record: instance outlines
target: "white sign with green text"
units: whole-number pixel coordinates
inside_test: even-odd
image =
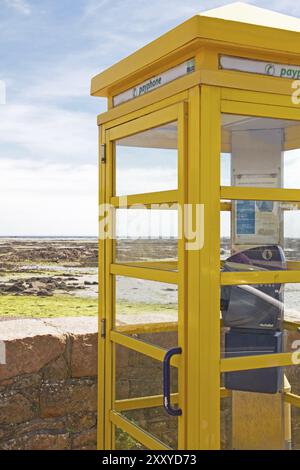
[[[229,56],[220,56],[220,68],[226,70],[231,70],[252,73],[275,77],[288,79],[293,80],[300,80],[300,66],[294,65],[280,64],[235,57]]]
[[[167,70],[156,76],[152,77],[145,81],[113,97],[113,106],[117,106],[123,103],[131,100],[154,90],[176,79],[192,72],[194,72],[195,68],[195,59],[191,59],[172,68]]]

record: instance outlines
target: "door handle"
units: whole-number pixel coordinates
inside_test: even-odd
[[[181,354],[183,350],[179,347],[170,349],[166,353],[163,362],[163,404],[165,409],[169,415],[174,416],[182,416],[182,410],[179,408],[174,408],[171,404],[170,380],[170,363],[171,359],[174,355]]]

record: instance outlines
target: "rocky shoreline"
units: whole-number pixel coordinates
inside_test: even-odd
[[[98,249],[96,240],[81,240],[36,239],[32,240],[22,239],[0,239],[0,295],[31,296],[42,296],[46,297],[64,294],[79,295],[92,286],[97,286],[96,271],[98,259]]]
[[[86,288],[86,286],[98,285],[97,281],[92,282],[86,281],[80,284],[80,279],[66,275],[66,277],[31,277],[24,279],[11,279],[6,282],[0,284],[0,295],[6,294],[23,295],[46,296],[51,296],[62,292],[67,293]]]

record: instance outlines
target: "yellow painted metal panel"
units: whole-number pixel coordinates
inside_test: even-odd
[[[167,350],[150,344],[140,340],[138,340],[129,336],[124,335],[115,331],[111,331],[109,336],[111,341],[115,343],[128,348],[145,355],[150,357],[158,361],[163,362],[165,354],[166,354]],[[178,356],[173,356],[171,360],[171,365],[174,367],[179,367],[180,362],[181,362]]]
[[[289,270],[293,270],[300,271],[300,261],[296,261],[288,260],[286,264],[287,264],[287,269]]]
[[[167,106],[187,99],[187,94],[186,90],[198,84],[224,87],[222,91],[223,98],[227,101],[236,101],[275,105],[289,107],[295,107],[291,100],[291,87],[292,81],[288,80],[283,80],[279,78],[258,76],[256,75],[229,71],[215,70],[201,70],[184,77],[165,85],[149,94],[143,95],[131,101],[110,110],[98,116],[98,125],[106,123],[107,128],[111,128],[128,121],[157,110],[163,106]],[[252,93],[247,98],[243,93]],[[160,102],[164,99],[164,105]]]
[[[231,202],[227,202],[221,201],[220,206],[220,210],[222,211],[226,211],[230,212],[232,209],[232,204]]]
[[[295,150],[296,150],[300,149],[300,139],[298,140],[293,140],[285,141],[284,147],[284,151]]]
[[[178,449],[182,450],[186,449],[187,442],[186,441],[186,414],[187,406],[186,385],[187,387],[185,365],[187,361],[187,333],[186,329],[187,311],[187,279],[186,275],[187,255],[185,247],[186,242],[185,233],[185,205],[187,201],[187,146],[187,125],[188,111],[186,103],[182,103],[179,108],[178,113],[178,119],[179,123],[178,130],[178,202],[183,212],[182,217],[178,217],[178,233],[183,235],[178,240],[178,346],[182,348],[181,361],[181,366],[178,372],[178,393],[179,391],[178,406],[182,410],[182,414],[178,419]]]
[[[221,149],[220,132],[221,127],[220,104],[220,88],[202,86],[201,90],[200,153],[200,196],[205,208],[204,229],[204,246],[200,253],[200,364],[200,406],[201,448],[208,449],[220,449],[220,373],[219,369],[220,347],[220,259],[219,255],[220,249],[220,153]],[[205,431],[204,427],[206,422],[208,426]]]
[[[125,208],[130,206],[139,204],[142,205],[156,204],[175,203],[178,201],[178,190],[167,190],[169,191],[164,191],[149,193],[138,194],[119,197],[115,196],[111,198],[111,203],[114,207]]]
[[[285,320],[283,323],[283,328],[287,330],[296,330],[294,331],[300,330],[300,322],[296,322],[290,321]]]
[[[105,320],[105,337],[111,328],[112,310],[112,297],[111,293],[112,287],[111,283],[112,281],[109,272],[109,263],[112,259],[112,247],[111,240],[107,239],[102,242],[103,251],[100,254],[99,262],[100,262],[99,270],[102,274],[103,278],[100,285],[103,289],[100,289],[100,303],[104,303],[103,315],[101,319]],[[113,355],[112,350],[112,345],[105,340],[105,368],[101,373],[105,384],[103,396],[98,399],[104,402],[98,404],[103,408],[104,416],[104,449],[112,449],[112,438],[113,430],[110,421],[109,412],[110,414],[112,395],[112,382],[110,378],[112,373],[113,363],[112,359]],[[113,189],[113,181],[112,156],[113,148],[109,141],[109,132],[105,132],[105,142],[108,154],[111,158],[108,158],[106,164],[101,164],[105,172],[105,178],[100,189],[103,196],[102,197],[101,203],[107,203],[111,197]],[[99,350],[99,363],[104,359],[100,355],[102,350]],[[102,332],[102,324],[101,329]]]
[[[200,70],[200,83],[212,86],[218,86],[222,87],[222,92],[228,91],[228,93],[234,89],[242,90],[252,92],[261,92],[269,97],[263,103],[268,103],[274,97],[275,101],[281,96],[286,106],[292,106],[291,95],[291,87],[292,81],[290,80],[272,77],[263,77],[265,76],[241,72],[222,70],[215,71],[209,70]],[[228,99],[236,100],[229,95]],[[274,101],[272,104],[276,104]]]
[[[141,409],[155,407],[159,407],[163,406],[163,395],[157,395],[153,396],[143,397],[129,399],[117,400],[114,404],[114,409],[117,411],[121,411],[137,409]],[[171,404],[178,404],[179,394],[174,392],[171,396]]]
[[[300,396],[287,392],[284,394],[284,398],[286,402],[298,408],[300,408]]]
[[[126,418],[121,415],[117,412],[111,411],[110,416],[111,421],[113,424],[132,436],[135,439],[147,448],[151,450],[170,450],[170,448],[157,439],[156,439],[151,435],[138,426],[134,424]]]
[[[296,124],[285,129],[285,150],[300,149],[300,124],[296,123],[298,124]]]
[[[268,51],[282,51],[286,53],[300,53],[300,45],[293,42],[299,41],[299,33],[290,31],[285,31],[274,28],[265,27],[237,22],[199,16],[199,32],[202,38],[208,39],[210,43],[221,45],[225,42],[231,45],[243,46],[253,50]]]
[[[152,91],[151,93],[143,95],[133,100],[111,109],[99,115],[97,119],[98,125],[106,123],[105,124],[109,128],[114,127],[123,123],[158,110],[176,103],[179,103],[187,99],[187,89],[200,83],[200,72],[194,72],[167,84],[162,87]]]
[[[178,120],[178,105],[175,104],[171,106],[144,116],[139,118],[120,125],[121,126],[114,127],[110,129],[110,139],[115,140],[135,134],[164,124]]]
[[[232,209],[232,202],[230,201],[231,202],[225,201],[227,202],[221,201],[221,211],[226,211],[230,212]],[[284,211],[299,210],[300,208],[300,203],[294,202],[293,203],[292,207],[283,207],[282,210]],[[295,267],[298,266],[299,268],[300,262],[296,261],[288,261],[287,264],[288,265],[288,269],[299,269]],[[300,149],[300,144],[299,147]]]
[[[300,120],[300,108],[294,105],[293,107],[281,107],[269,105],[254,103],[243,102],[222,100],[221,111],[223,113],[236,114],[246,116],[253,116],[271,118],[275,118],[293,120]]]
[[[151,323],[141,324],[121,325],[115,327],[115,331],[125,334],[135,334],[154,333],[169,332],[178,330],[178,322],[163,322],[161,323]]]
[[[178,284],[178,273],[173,271],[161,270],[146,268],[132,266],[119,264],[111,264],[110,273],[113,274],[123,276],[127,276],[136,278],[149,280],[162,282],[174,284]]]
[[[268,200],[277,201],[296,202],[300,202],[300,190],[298,189],[269,188],[247,187],[221,186],[221,199],[242,200]]]
[[[128,399],[116,400],[114,404],[114,410],[119,412],[124,411],[137,409],[141,409],[154,407],[158,407],[163,405],[163,395],[154,395],[156,396],[141,397]],[[220,395],[221,399],[224,398],[229,398],[232,394],[231,390],[228,390],[223,387],[220,390]],[[174,392],[171,396],[171,402],[174,406],[174,404],[178,404],[179,394]]]
[[[300,271],[251,271],[253,272],[247,271],[249,272],[221,272],[221,285],[237,285],[258,284],[281,283],[300,283]]]
[[[130,262],[118,263],[116,264],[120,264],[129,266],[145,268],[149,269],[149,268],[153,269],[162,270],[167,270],[176,271],[178,268],[178,262],[176,261],[144,261],[132,262]]]
[[[105,447],[104,438],[105,440],[105,428],[104,407],[105,385],[105,377],[104,373],[105,369],[105,339],[98,334],[98,408],[97,431],[97,446],[98,450],[103,450]],[[101,235],[98,243],[99,255],[98,283],[100,292],[105,292],[105,243],[103,238]],[[99,154],[99,204],[103,204],[105,201],[105,166],[101,164],[100,151]],[[103,295],[99,298],[98,309],[98,331],[101,331],[102,327],[102,322],[105,318],[105,296]],[[99,151],[102,143],[105,143],[105,133],[103,129],[99,127]]]
[[[292,89],[291,86],[292,81],[286,80],[283,84],[281,79],[277,79],[273,77],[255,76],[252,73],[250,78],[255,78],[260,84],[261,91],[255,91],[240,89],[245,87],[243,82],[234,89],[228,88],[222,88],[221,93],[222,100],[229,101],[236,101],[244,103],[262,104],[264,105],[279,106],[278,110],[280,113],[280,107],[286,107],[290,108],[296,106],[292,103],[291,96]],[[274,83],[281,86],[281,89],[285,83],[285,95],[279,94],[280,90],[274,88]],[[237,75],[245,76],[242,72]],[[235,73],[231,72],[235,77],[237,77]]]
[[[219,220],[220,208],[219,164],[220,160],[220,94],[217,88],[202,86],[200,103],[199,89],[191,89],[190,96],[189,133],[188,192],[188,202],[195,205],[204,204],[204,245],[188,252],[188,313],[188,386],[187,390],[188,402],[194,405],[187,410],[188,415],[187,440],[189,449],[218,449],[220,445],[220,373],[219,369],[220,347],[220,326],[219,301],[220,263],[219,259],[220,241],[220,224]]]
[[[279,353],[277,354],[269,354],[253,356],[247,356],[221,359],[220,364],[221,368],[221,372],[243,371],[244,370],[258,369],[274,367],[280,367],[289,366],[294,364],[292,357],[293,353]]]
[[[194,405],[188,406],[186,411],[187,427],[187,449],[199,449],[200,433],[199,419],[200,415],[200,402],[199,398],[200,380],[199,358],[200,354],[199,329],[200,325],[200,302],[199,298],[200,294],[199,290],[200,276],[200,250],[188,250],[188,257],[187,276],[189,281],[187,286],[188,304],[187,327],[187,333],[188,341],[186,346],[188,358],[186,365],[187,377],[187,387],[186,392],[187,402]],[[200,203],[200,190],[199,186],[200,176],[200,160],[199,156],[200,150],[200,87],[195,87],[189,91],[188,144],[188,186],[187,191],[188,199],[188,203],[195,205]]]
[[[220,392],[220,396],[221,400],[223,398],[227,398],[232,396],[232,394],[231,390],[229,390],[223,387],[221,387]]]
[[[112,449],[114,444],[114,430],[110,420],[110,412],[112,405],[112,399],[114,392],[114,385],[111,377],[114,376],[114,352],[112,343],[106,340],[105,365],[105,445],[105,449]],[[113,326],[114,310],[113,296],[114,288],[114,280],[109,271],[110,264],[113,259],[113,239],[105,239],[105,313],[106,311],[105,320],[106,320],[105,327],[105,336],[108,337],[109,333]],[[106,133],[106,145],[107,157],[105,165],[106,170],[105,181],[105,203],[109,202],[114,190],[114,171],[113,167],[114,153],[114,147],[110,141],[109,130]]]
[[[240,450],[284,450],[285,446],[284,431],[284,410],[285,404],[281,393],[273,394],[267,394],[251,392],[233,391],[232,396],[232,448]]]

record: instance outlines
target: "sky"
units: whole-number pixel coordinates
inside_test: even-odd
[[[84,235],[97,236],[97,136],[96,115],[106,110],[106,100],[89,96],[90,80],[93,76],[198,12],[230,3],[231,1],[157,0],[0,0],[0,79],[6,84],[6,104],[0,104],[0,236],[17,235]],[[300,17],[300,3],[288,0],[275,1],[252,1],[248,3]]]

